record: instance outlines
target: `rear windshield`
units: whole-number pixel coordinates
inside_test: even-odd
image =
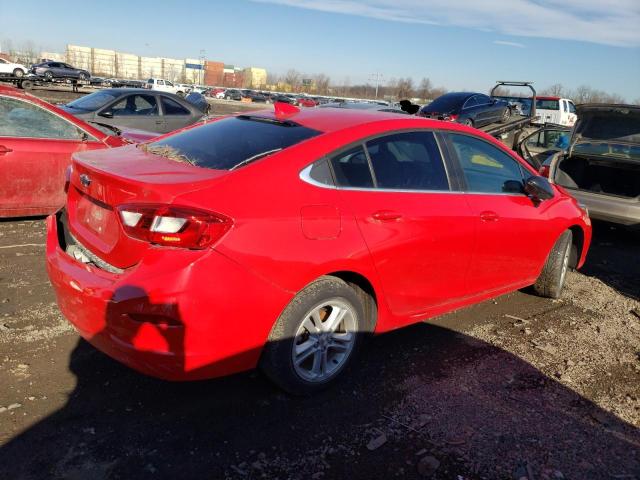
[[[553,110],[560,110],[559,101],[557,100],[541,99],[537,99],[536,102],[536,109]]]
[[[225,170],[230,170],[289,147],[305,140],[319,135],[321,132],[310,129],[290,121],[279,121],[267,118],[251,116],[238,116],[215,121],[202,126],[190,129],[144,146],[149,152],[165,156],[206,168]]]
[[[449,113],[460,109],[462,105],[470,95],[445,95],[438,98],[422,109],[427,112],[444,113]]]
[[[67,104],[66,106],[75,109],[79,109],[87,111],[94,111],[105,105],[118,97],[118,94],[116,94],[104,91],[100,91],[79,98]]]

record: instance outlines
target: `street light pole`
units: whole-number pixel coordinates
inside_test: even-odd
[[[383,77],[384,76],[380,73],[374,73],[369,76],[369,81],[374,80],[375,80],[375,98],[377,101],[378,97],[379,85],[380,81]]]
[[[206,51],[202,48],[200,51],[200,66],[199,85],[203,85],[203,75]]]

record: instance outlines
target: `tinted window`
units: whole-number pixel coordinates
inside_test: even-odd
[[[117,94],[104,91],[100,91],[81,97],[67,104],[66,107],[88,111],[94,111],[116,99],[118,95]]]
[[[375,139],[366,143],[366,147],[370,157],[378,187],[383,189],[418,190],[448,190],[449,186],[443,162],[434,135],[429,132],[410,132],[391,135]]]
[[[74,125],[52,113],[44,109],[24,101],[0,96],[0,136],[9,137],[60,139],[80,140],[83,132]]]
[[[332,177],[331,171],[328,160],[325,159],[320,161],[313,164],[309,173],[310,178],[320,183],[327,185],[334,186],[333,175]]]
[[[319,132],[288,121],[276,121],[268,118],[239,116],[220,120],[187,130],[150,144],[146,148],[153,153],[162,154],[171,158],[178,157],[195,165],[208,168],[228,170],[288,147],[320,134]]]
[[[465,100],[468,98],[468,94],[464,95],[456,94],[447,94],[438,98],[422,109],[427,112],[446,113],[453,112],[460,109]]]
[[[468,189],[472,192],[497,193],[515,193],[522,192],[524,187],[522,171],[518,162],[504,152],[484,141],[470,136],[452,134],[450,137],[464,173]]]
[[[478,105],[478,101],[477,96],[472,96],[474,97],[470,97],[466,102],[465,101],[464,108],[470,108]]]
[[[483,104],[487,104],[491,103],[491,98],[485,95],[476,95],[475,97],[477,102],[481,105]]]
[[[358,146],[333,157],[331,161],[337,184],[343,187],[372,188],[373,182],[367,158],[363,146]]]
[[[558,100],[538,99],[536,101],[536,109],[555,110],[560,110],[559,102]]]
[[[113,113],[113,117],[120,116],[129,116],[133,115],[137,116],[158,115],[158,110],[155,96],[151,95],[128,95],[108,109]]]
[[[576,109],[574,104],[572,102],[568,102],[569,106],[569,112],[574,114],[576,113]]]
[[[182,106],[172,99],[164,97],[160,97],[162,98],[163,110],[165,115],[188,115],[191,113],[187,109]]]

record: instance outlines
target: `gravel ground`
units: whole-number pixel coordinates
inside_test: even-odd
[[[372,339],[347,378],[331,390],[307,399],[287,397],[255,371],[218,380],[181,384],[168,383],[141,376],[107,358],[82,341],[59,313],[44,269],[44,225],[42,220],[0,221],[0,386],[0,479],[27,479],[234,478],[324,479],[423,478],[464,480],[487,479],[640,479],[640,262],[637,236],[597,223],[594,243],[584,270],[569,275],[565,295],[558,302],[539,298],[526,291],[516,292],[422,324]]]

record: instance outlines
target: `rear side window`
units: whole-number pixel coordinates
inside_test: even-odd
[[[448,190],[449,186],[445,169],[434,135],[430,132],[409,132],[390,135],[372,140],[366,143],[366,147],[369,154],[376,179],[378,188],[385,189],[412,190]]]
[[[277,121],[269,118],[245,116],[237,116],[216,121],[178,133],[159,141],[145,145],[148,151],[171,158],[177,158],[197,166],[215,169],[230,170],[289,147],[322,133],[289,121]]]
[[[363,146],[360,145],[334,156],[331,160],[331,162],[335,176],[337,185],[342,187],[363,188],[373,188],[373,180],[366,155]]]
[[[191,113],[187,109],[182,106],[172,99],[164,97],[161,97],[162,99],[163,110],[165,115],[188,115]]]
[[[468,187],[468,191],[480,193],[522,193],[524,189],[523,174],[519,163],[507,154],[499,149],[482,140],[466,135],[451,134],[450,137],[461,166]]]

